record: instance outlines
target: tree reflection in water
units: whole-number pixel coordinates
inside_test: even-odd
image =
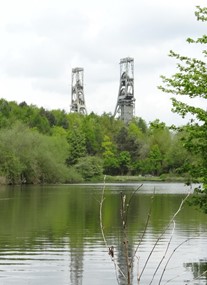
[[[206,285],[207,283],[207,260],[199,260],[199,262],[185,263],[184,266],[186,269],[190,269],[192,272],[194,280],[198,279],[201,280],[206,280]]]
[[[92,185],[33,186],[21,187],[9,187],[0,189],[0,275],[1,284],[9,284],[21,285],[25,284],[52,285],[60,284],[69,285],[113,285],[117,284],[113,265],[110,261],[107,249],[105,248],[101,234],[99,220],[99,204],[102,185]],[[177,251],[175,255],[175,259],[172,263],[173,273],[167,271],[166,280],[174,278],[177,273],[181,275],[187,273],[189,281],[196,278],[207,269],[206,250],[206,215],[195,211],[186,205],[176,219],[176,230],[174,234],[174,248],[186,238],[200,235],[198,247],[198,239],[194,240]],[[136,261],[132,267],[134,274],[132,284],[137,285],[137,278],[136,271],[138,265],[142,266],[146,256],[152,246],[154,241],[177,209],[181,200],[185,196],[179,184],[164,184],[155,186],[157,194],[154,198],[152,212],[148,229],[143,243],[139,250],[139,265]],[[138,185],[108,185],[104,202],[103,221],[105,233],[110,246],[114,246],[114,254],[121,269],[124,263],[123,238],[120,228],[120,190],[129,195]],[[154,190],[154,184],[148,184],[143,186],[143,191],[134,196],[130,206],[128,227],[129,247],[129,255],[132,256],[144,228],[151,203],[150,189]],[[157,264],[157,257],[160,257],[162,247],[166,240],[162,239],[160,246],[156,252],[140,285],[149,284],[151,279],[150,274]],[[189,283],[190,285],[201,284],[206,284],[207,275],[203,274],[201,278]],[[177,285],[187,284],[182,278],[174,279]],[[202,258],[198,263],[189,263],[193,260],[198,260]],[[173,280],[170,284],[174,284]]]

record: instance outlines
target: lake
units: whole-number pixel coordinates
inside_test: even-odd
[[[126,251],[125,246],[127,241],[131,266],[132,278],[131,284],[138,284],[137,278],[141,273],[140,285],[155,284],[207,284],[207,216],[185,204],[175,218],[175,223],[169,223],[178,209],[182,201],[191,189],[180,183],[150,183],[144,182],[143,186],[132,195],[140,184],[131,183],[123,184],[105,184],[102,212],[103,237],[100,224],[100,203],[104,184],[69,185],[53,186],[4,186],[0,186],[0,285],[105,285],[126,284],[125,255]],[[122,228],[123,222],[120,215],[121,204],[120,193],[126,196],[126,204],[129,203],[127,218],[127,230],[124,234]],[[108,252],[110,246],[114,247],[112,259]],[[103,243],[105,238],[107,245]]]

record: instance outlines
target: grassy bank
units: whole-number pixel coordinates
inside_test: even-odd
[[[133,176],[127,175],[123,176],[117,175],[119,176],[113,176],[107,175],[106,178],[106,182],[109,183],[132,183],[148,181],[149,182],[181,182],[185,183],[189,180],[188,177],[173,176],[169,174],[164,174],[160,176],[150,176],[152,175],[146,176],[140,176],[142,175],[137,176]],[[94,177],[89,180],[84,181],[84,179],[80,177],[76,177],[72,178],[66,182],[64,182],[69,184],[78,183],[83,183],[87,182],[98,183],[102,183],[104,180],[104,176]],[[7,185],[9,184],[5,177],[0,177],[0,185]],[[61,184],[61,182],[59,183],[57,182],[56,184]],[[36,184],[40,184],[42,183],[38,183]],[[48,183],[43,183],[46,184]]]
[[[181,182],[185,183],[187,181],[187,177],[174,176],[166,174],[164,174],[160,176],[111,176],[107,175],[106,180],[106,182],[139,182],[143,181],[166,182]]]

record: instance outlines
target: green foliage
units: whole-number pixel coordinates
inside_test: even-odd
[[[99,157],[91,156],[87,156],[85,157],[79,158],[77,164],[74,166],[86,181],[93,179],[96,179],[101,177],[103,173],[102,162],[102,161]]]
[[[9,129],[0,130],[0,173],[7,178],[7,182],[10,184],[29,183],[50,183],[63,182],[67,179],[68,171],[65,162],[67,156],[68,146],[66,140],[61,138],[45,136],[40,134],[37,132],[29,129],[21,124],[17,124]]]
[[[101,127],[101,125],[99,121],[99,117],[92,113],[92,114],[83,117],[81,128],[84,133],[85,133],[86,149],[88,155],[95,155],[99,153],[100,153],[102,140],[103,140],[103,133]]]
[[[137,167],[142,175],[150,174],[153,175],[159,175],[162,173],[162,169],[163,157],[161,153],[158,145],[153,145],[150,150],[149,154],[146,159],[142,160],[137,163]]]
[[[184,118],[187,114],[191,118],[188,124],[178,129],[185,132],[185,137],[183,137],[183,143],[185,148],[196,158],[188,164],[189,171],[192,176],[192,179],[196,179],[200,178],[203,183],[203,187],[196,191],[193,203],[199,206],[203,211],[207,212],[207,206],[205,201],[207,200],[207,112],[205,108],[198,107],[185,103],[172,97],[173,111],[179,114]],[[178,62],[177,66],[178,72],[173,75],[169,78],[162,76],[163,84],[164,86],[159,87],[162,91],[176,95],[183,96],[187,96],[192,99],[197,98],[203,102],[203,106],[205,106],[205,101],[207,98],[207,69],[206,60],[202,60],[181,55],[170,50],[170,57],[175,58]],[[197,20],[207,21],[207,8],[202,8],[197,6],[197,9],[195,13]],[[191,44],[207,44],[207,36],[205,35],[194,40],[189,38],[186,41]],[[205,58],[207,54],[207,50],[203,49],[203,54]]]
[[[110,114],[104,114],[100,116],[93,113],[86,116],[75,113],[66,114],[64,110],[47,110],[43,108],[39,108],[33,105],[28,105],[24,102],[19,104],[0,99],[0,132],[1,136],[0,147],[0,173],[1,181],[5,181],[5,176],[8,183],[28,183],[79,182],[91,179],[91,172],[97,177],[95,170],[91,170],[91,157],[99,157],[101,160],[102,170],[104,174],[111,175],[138,175],[143,174],[158,175],[169,172],[182,174],[188,170],[187,162],[193,161],[188,158],[191,157],[175,139],[178,134],[172,131],[163,123],[158,120],[151,122],[149,127],[142,118],[134,117],[132,121],[126,126],[121,120],[117,120]],[[174,150],[180,155],[172,155]],[[196,158],[196,164],[200,163],[200,159]],[[18,127],[16,122],[21,122]],[[88,168],[90,170],[87,175]],[[186,134],[184,131],[184,138]]]
[[[69,122],[66,112],[63,110],[52,110],[51,112],[55,119],[55,124],[53,125],[61,127],[64,129],[67,129],[69,126]]]
[[[120,152],[120,153],[118,157],[119,168],[122,175],[126,175],[129,171],[131,163],[131,159],[130,155],[128,151],[124,151]]]
[[[117,150],[115,145],[108,136],[104,136],[104,138],[102,144],[103,153],[102,154],[103,158],[103,162],[104,174],[115,175],[119,173],[119,164],[117,156]]]
[[[153,175],[160,175],[161,173],[163,158],[162,154],[158,145],[153,145],[149,154],[148,163],[149,166],[151,171],[149,172],[153,172]]]
[[[188,203],[191,205],[195,205],[201,209],[206,215],[207,213],[207,201],[205,189],[206,185],[204,185],[204,188],[198,187],[195,189],[194,194],[190,202]]]
[[[179,133],[175,135],[174,133],[172,136],[172,140],[164,159],[164,168],[166,173],[172,173],[179,174],[184,173],[188,171],[188,167],[187,165],[196,159],[194,155],[194,157],[190,156],[185,148],[184,148],[182,139],[186,136],[183,132],[179,132]]]
[[[131,157],[131,159],[135,159],[138,158],[139,154],[140,145],[139,138],[139,129],[134,125],[130,124],[129,127],[125,126],[121,128],[115,139],[116,139],[117,148],[119,152],[124,151],[128,151]]]
[[[119,162],[117,157],[115,156],[109,156],[104,159],[103,167],[104,169],[104,174],[112,175],[116,175],[120,174],[119,169]]]
[[[159,148],[161,153],[164,154],[168,151],[172,142],[172,135],[170,132],[169,128],[166,127],[165,123],[158,121],[160,120],[155,120],[155,121],[150,123],[149,132],[150,143],[153,147],[153,145],[158,145]]]
[[[77,162],[80,157],[82,157],[86,156],[86,144],[85,135],[83,131],[79,128],[75,126],[69,133],[67,138],[69,146],[69,153],[67,161],[68,165],[73,165]]]
[[[68,173],[66,182],[69,183],[79,183],[84,182],[83,176],[81,174],[75,167],[68,167]]]

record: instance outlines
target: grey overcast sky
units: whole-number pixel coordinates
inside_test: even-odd
[[[156,88],[161,83],[160,76],[173,74],[176,70],[176,62],[167,56],[170,49],[185,55],[194,55],[198,52],[193,46],[186,43],[186,38],[200,36],[206,32],[206,24],[197,22],[194,14],[196,5],[206,6],[205,0],[106,0],[102,1],[94,0],[1,0],[0,5],[0,97],[10,101],[15,101],[19,103],[23,101],[48,109],[63,109],[69,112],[71,96],[71,71],[73,67],[84,67],[85,97],[88,114],[92,111],[98,114],[105,112],[114,112],[118,94],[119,82],[119,59],[130,56],[134,58],[135,76],[135,96],[136,100],[135,115],[141,117],[148,122],[158,118],[168,124],[181,124],[182,122],[179,116],[171,112],[171,106],[170,95],[163,93]]]

